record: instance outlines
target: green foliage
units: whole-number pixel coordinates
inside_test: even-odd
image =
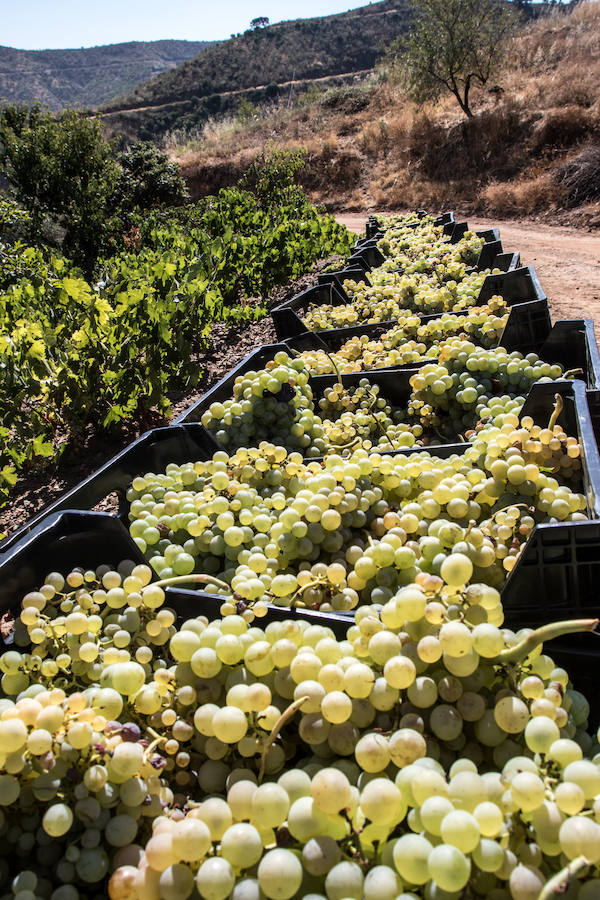
[[[266,308],[245,298],[265,295],[271,287],[307,270],[321,255],[350,252],[351,236],[329,216],[320,214],[294,186],[292,194],[284,189],[281,202],[262,207],[253,193],[235,188],[219,192],[217,196],[169,211],[160,210],[139,219],[136,249],[114,255],[100,264],[101,279],[92,285],[66,260],[18,242],[0,245],[0,505],[5,499],[19,472],[58,458],[65,447],[87,424],[104,431],[142,417],[150,408],[168,414],[167,391],[195,384],[201,372],[197,359],[214,321],[248,321],[262,316]],[[13,207],[0,208],[0,217],[14,215]]]
[[[279,204],[284,200],[306,204],[306,197],[296,184],[297,175],[305,165],[308,152],[303,148],[292,150],[279,149],[270,147],[254,160],[245,174],[240,180],[239,185],[242,190],[248,190],[254,194],[260,206],[266,208]]]
[[[260,111],[258,107],[244,96],[242,96],[238,103],[235,116],[236,120],[241,123],[246,123],[260,116]]]
[[[484,86],[499,66],[506,41],[516,26],[517,18],[509,5],[499,0],[412,0],[413,24],[407,38],[400,37],[391,43],[387,52],[387,59],[392,69],[399,77],[408,95],[418,103],[438,99],[441,94],[447,91],[453,94],[466,116],[472,117],[468,95],[474,82]]]
[[[118,155],[116,160],[120,171],[115,187],[112,202],[123,211],[145,210],[164,205],[175,206],[185,203],[189,198],[186,186],[177,164],[169,161],[165,154],[155,145],[149,142],[136,142]]]
[[[178,205],[188,200],[187,190],[178,168],[156,146],[139,142],[115,155],[114,147],[103,137],[99,122],[72,111],[56,117],[35,107],[8,106],[0,109],[0,170],[10,183],[16,200],[29,211],[29,240],[39,242],[48,238],[48,228],[54,229],[54,241],[90,278],[98,257],[118,248],[122,235],[130,226],[133,213],[163,205]]]
[[[0,171],[12,186],[16,201],[31,213],[31,238],[40,239],[46,219],[63,231],[62,249],[89,273],[98,254],[105,251],[114,229],[114,210],[111,199],[119,172],[112,155],[110,144],[102,137],[99,122],[70,110],[59,119],[35,106],[29,108],[9,106],[0,109]]]

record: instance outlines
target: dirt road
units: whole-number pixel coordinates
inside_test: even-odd
[[[534,265],[542,285],[548,297],[553,321],[566,318],[592,318],[596,324],[595,328],[597,338],[600,343],[600,232],[590,232],[564,227],[557,227],[517,220],[503,221],[468,218],[469,226],[476,230],[498,226],[505,251],[519,250],[523,263]],[[348,214],[336,215],[337,220],[356,232],[364,231],[367,214]]]

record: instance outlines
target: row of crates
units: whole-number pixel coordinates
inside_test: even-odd
[[[317,284],[271,311],[279,343],[259,347],[235,365],[233,369],[170,426],[150,430],[0,543],[0,614],[8,609],[16,611],[25,592],[38,584],[49,570],[66,570],[75,565],[93,568],[104,562],[114,564],[123,559],[145,562],[144,556],[129,535],[126,492],[133,478],[143,472],[162,472],[167,464],[210,459],[220,446],[199,420],[212,403],[230,398],[236,376],[263,367],[278,351],[337,350],[350,337],[363,334],[376,337],[395,324],[388,322],[310,333],[301,317],[310,304],[349,302],[343,287],[345,278],[362,278],[382,261],[376,242],[381,233],[376,219],[367,221],[366,238],[358,242],[344,270],[320,277]],[[519,253],[504,251],[497,228],[481,233],[484,243],[479,268],[501,268],[501,274],[487,275],[480,293],[479,304],[500,293],[511,310],[500,344],[509,351],[536,352],[546,361],[582,371],[580,378],[533,385],[522,412],[538,422],[547,424],[557,392],[561,394],[564,404],[561,421],[568,433],[578,437],[582,446],[584,491],[588,502],[589,521],[537,525],[502,590],[506,621],[512,627],[533,626],[557,619],[596,615],[600,610],[600,456],[597,445],[600,434],[600,358],[591,320],[581,319],[551,322],[548,302],[533,266],[521,266]],[[586,635],[564,639],[552,650],[554,656],[573,673],[577,686],[587,692],[594,677],[595,642]],[[410,377],[420,365],[416,363],[341,376],[348,388],[365,377],[379,386],[381,395],[398,407],[407,401]],[[197,615],[218,616],[222,598],[208,592],[171,587],[167,589],[167,602],[182,618]],[[344,637],[351,615],[270,606],[266,620],[289,618],[291,614],[330,626],[337,636]],[[464,452],[465,444],[450,443],[391,452],[404,455],[422,450],[441,457]],[[436,221],[455,242],[468,230],[467,222],[456,222],[452,213],[445,213]],[[92,511],[104,498],[116,492],[119,497],[119,512],[112,514]],[[312,375],[310,384],[317,399],[336,378],[331,375]]]

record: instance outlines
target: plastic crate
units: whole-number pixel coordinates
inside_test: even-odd
[[[539,352],[541,358],[551,363],[559,363],[568,369],[581,368],[583,376],[582,387],[600,387],[600,359],[591,320],[566,320],[551,329],[547,300],[523,304],[524,310],[517,307],[511,308],[507,325],[500,344],[510,351]],[[339,329],[337,337],[339,346],[333,347],[327,341],[328,332],[306,333],[299,338],[276,344],[265,345],[252,352],[177,419],[177,423],[198,421],[212,403],[231,399],[236,378],[247,371],[260,369],[280,351],[311,349],[336,349],[351,336],[348,331],[365,333],[363,328]],[[409,377],[424,361],[342,375],[343,384],[352,385],[364,377],[381,384],[382,394],[396,406],[406,404],[410,392]],[[316,396],[320,396],[320,385],[334,384],[336,375],[313,375],[310,380],[311,387]],[[301,340],[310,342],[313,346],[302,345]],[[383,393],[384,384],[389,387],[389,393]],[[508,328],[512,318],[513,324]]]
[[[549,307],[546,300],[538,300],[519,304],[508,309],[508,319],[499,343],[511,352],[517,350],[525,354],[532,352],[539,352],[552,331]],[[351,337],[367,335],[371,339],[376,339],[394,327],[395,323],[374,323],[316,332],[307,331],[294,337],[286,339],[284,343],[292,350],[298,352],[321,349],[327,352],[338,351]],[[563,336],[565,340],[574,338],[575,328],[579,329],[582,320],[573,320],[573,334],[568,330]],[[591,338],[592,348],[589,353],[591,359],[597,350],[593,335],[586,330],[586,335]],[[423,323],[440,317],[439,312],[420,317]],[[600,365],[594,365],[589,372],[600,373]],[[556,362],[555,351],[552,349],[550,362]],[[586,360],[586,356],[579,353],[577,358]],[[575,368],[569,357],[569,368]]]
[[[18,615],[22,598],[28,591],[38,587],[49,572],[58,571],[66,575],[70,569],[80,566],[94,569],[103,564],[117,566],[122,560],[130,560],[136,564],[149,564],[130,536],[127,527],[115,517],[105,513],[68,510],[47,516],[36,528],[22,538],[0,557],[0,614],[9,610]],[[205,614],[210,619],[220,618],[220,608],[224,598],[208,592],[179,587],[166,587],[166,605],[174,610],[180,620]],[[267,616],[257,621],[258,625],[271,621],[297,618],[330,627],[338,637],[344,638],[352,620],[346,615],[301,609],[293,610],[268,604]],[[6,645],[0,636],[0,652]],[[153,580],[159,580],[154,573]]]
[[[600,461],[583,382],[557,381],[534,384],[523,408],[523,415],[531,415],[538,424],[546,424],[552,412],[555,394],[560,393],[565,401],[560,420],[568,433],[579,436],[583,450],[583,480],[590,514],[596,521],[536,526],[503,591],[507,623],[517,627],[540,624],[566,615],[595,615],[600,606],[597,580],[600,576]],[[102,562],[114,563],[126,558],[141,562],[144,558],[118,518],[104,513],[84,513],[65,508],[65,504],[98,498],[122,484],[125,489],[134,475],[149,471],[162,471],[170,460],[182,462],[211,458],[211,449],[201,437],[202,425],[186,423],[150,432],[59,501],[63,512],[42,515],[2,543],[0,557],[0,609],[10,608],[18,592],[26,591],[48,571],[76,565],[96,566]],[[377,381],[383,394],[396,401],[401,399],[404,381],[410,373],[378,372]],[[214,593],[184,590],[187,615],[195,598],[205,604],[194,609],[196,614],[216,615],[221,601]],[[461,443],[383,452],[389,456],[426,452],[443,458],[464,452],[467,445]],[[344,626],[348,613],[315,613],[306,609],[298,614],[338,629]],[[317,393],[334,380],[328,376],[316,376],[314,388]],[[277,606],[271,613],[275,618],[289,618],[290,610]],[[343,376],[346,383],[356,382],[360,375]],[[542,589],[545,601],[542,609],[536,601]]]
[[[454,212],[449,211],[440,215],[434,219],[434,226],[436,227],[445,226],[454,223]]]
[[[378,231],[382,234],[387,230],[383,228],[375,216],[372,215],[368,217],[366,224],[365,231],[367,238],[372,238]],[[421,219],[428,215],[427,211],[423,210],[417,210],[415,214],[417,219]],[[404,226],[411,228],[417,227],[419,223],[417,221]],[[452,213],[446,213],[445,216],[452,216]],[[443,221],[436,224],[445,224]]]
[[[466,271],[482,271],[486,269],[501,268],[504,272],[511,268],[516,268],[520,259],[518,254],[505,254],[501,240],[491,240],[484,244],[477,262],[476,266]],[[348,268],[359,268],[367,272],[382,265],[387,259],[377,246],[377,241],[375,238],[359,247],[355,247],[353,254],[348,258],[346,264]],[[402,272],[403,268],[398,268],[397,272]]]
[[[499,268],[503,272],[511,271],[520,267],[521,260],[520,259],[520,255],[518,251],[513,251],[509,252],[502,252],[497,254],[493,261],[493,265],[489,268]]]
[[[458,243],[466,232],[470,231],[467,220],[462,222],[455,222],[451,231],[449,232],[450,236],[450,243]],[[500,240],[500,233],[498,228],[492,228],[474,232],[480,237],[483,238],[486,243]]]
[[[341,329],[336,332],[306,333],[298,338],[282,343],[262,346],[248,355],[222,379],[176,419],[174,424],[147,432],[97,470],[95,474],[86,479],[60,497],[0,544],[0,556],[17,540],[50,513],[71,508],[91,509],[115,491],[119,498],[119,516],[126,517],[125,493],[133,477],[143,471],[164,469],[169,462],[181,463],[193,458],[208,458],[222,448],[199,421],[204,411],[214,402],[227,400],[232,397],[235,378],[248,371],[261,369],[280,351],[288,352],[319,348],[326,351],[338,349],[353,334],[369,334],[374,337],[384,328],[380,324],[351,329]],[[589,387],[600,388],[600,359],[591,320],[571,320],[560,322],[551,329],[547,301],[535,301],[511,308],[507,325],[501,341],[502,346],[525,353],[535,351],[545,360],[572,368],[581,368]],[[381,386],[382,394],[396,406],[405,405],[410,392],[409,378],[424,362],[415,363],[344,375],[341,380],[350,386],[365,377]],[[311,386],[317,398],[321,396],[322,390],[336,380],[333,375],[311,376]],[[438,455],[461,451],[462,444],[446,444],[447,449],[435,449]],[[405,452],[415,452],[412,447]]]
[[[200,423],[186,423],[157,428],[145,433],[126,448],[109,460],[93,474],[65,493],[0,543],[0,561],[12,547],[51,515],[60,511],[77,509],[90,510],[112,493],[117,493],[119,502],[118,517],[127,522],[128,505],[125,498],[125,494],[135,476],[152,467],[163,471],[170,462],[183,463],[192,458],[209,458],[221,448],[214,438]]]
[[[272,621],[282,621],[292,619],[298,619],[307,621],[312,625],[320,625],[331,628],[337,638],[345,640],[348,628],[353,624],[353,612],[321,612],[304,608],[293,608],[267,604],[267,613],[265,617],[256,620],[253,624],[259,627]],[[178,615],[184,618],[201,615],[207,616],[210,620],[221,618],[219,610],[225,598],[221,596],[204,591],[171,587],[166,589],[166,604],[177,611]]]
[[[93,512],[83,512],[74,510],[46,516],[26,534],[17,541],[10,539],[2,542],[2,553],[0,557],[0,612],[17,608],[23,595],[40,584],[44,577],[51,571],[60,571],[66,574],[73,566],[96,567],[101,564],[117,565],[120,561],[129,559],[138,564],[148,564],[145,558],[121,522],[115,517],[105,513]]]
[[[330,282],[330,293],[326,290],[320,290],[327,286],[322,284],[304,291],[274,308],[271,313],[278,340],[284,340],[309,331],[301,316],[311,304],[326,304],[340,305],[351,302],[341,286],[342,278],[347,277],[345,272],[339,272],[335,281]],[[486,276],[475,305],[483,305],[494,295],[501,295],[509,306],[534,300],[547,299],[533,266],[526,266],[499,273]],[[383,325],[388,329],[394,326],[395,320],[387,320]],[[327,329],[318,333],[322,335],[327,333]]]
[[[595,513],[597,494],[600,502],[600,465],[596,468],[595,461],[598,455],[586,394],[585,382],[578,380],[560,380],[544,383],[537,383],[532,386],[524,405],[522,415],[529,415],[541,424],[546,424],[552,414],[555,393],[561,393],[565,403],[561,421],[569,434],[578,436],[584,447],[584,456],[590,461],[589,474],[586,467],[585,476],[590,482],[591,488],[586,488],[591,514],[600,516],[600,505]],[[397,407],[406,407],[410,392],[410,378],[423,363],[416,363],[370,371],[342,374],[341,379],[345,387],[354,388],[364,378],[379,386],[381,396]],[[279,351],[288,349],[284,343],[266,346],[252,353],[230,373],[179,417],[177,423],[197,422],[212,403],[226,400],[232,397],[235,378],[246,371],[257,369],[266,357],[271,358]],[[465,443],[456,441],[443,444],[389,451],[379,447],[376,451],[403,455],[423,450],[444,457],[465,451]],[[310,384],[315,400],[321,399],[326,388],[336,383],[337,377],[332,374],[311,376]]]
[[[343,287],[344,281],[348,279],[359,281],[364,279],[365,275],[365,270],[361,267],[356,267],[352,268],[346,268],[332,272],[322,273],[318,275],[318,286],[328,285],[333,283],[336,287],[340,295],[345,298],[343,302],[349,302],[347,295]]]
[[[386,258],[376,245],[367,245],[350,256],[347,261],[347,267],[353,267],[360,266],[364,267],[365,271],[378,267],[384,262]]]

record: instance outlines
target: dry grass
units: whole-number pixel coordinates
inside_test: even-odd
[[[290,103],[281,101],[242,121],[235,117],[208,122],[200,132],[183,141],[175,135],[166,146],[179,161],[194,195],[204,194],[236,179],[245,166],[271,142],[280,147],[308,147],[308,164],[302,180],[312,197],[334,208],[394,208],[418,205],[439,208],[456,204],[471,212],[517,215],[530,213],[549,214],[599,196],[591,162],[600,154],[600,1],[586,0],[568,14],[555,12],[525,26],[510,48],[505,69],[498,80],[502,92],[491,93],[483,88],[474,92],[473,106],[478,115],[467,121],[450,95],[435,104],[417,108],[379,71],[363,82],[321,92],[315,89]]]

